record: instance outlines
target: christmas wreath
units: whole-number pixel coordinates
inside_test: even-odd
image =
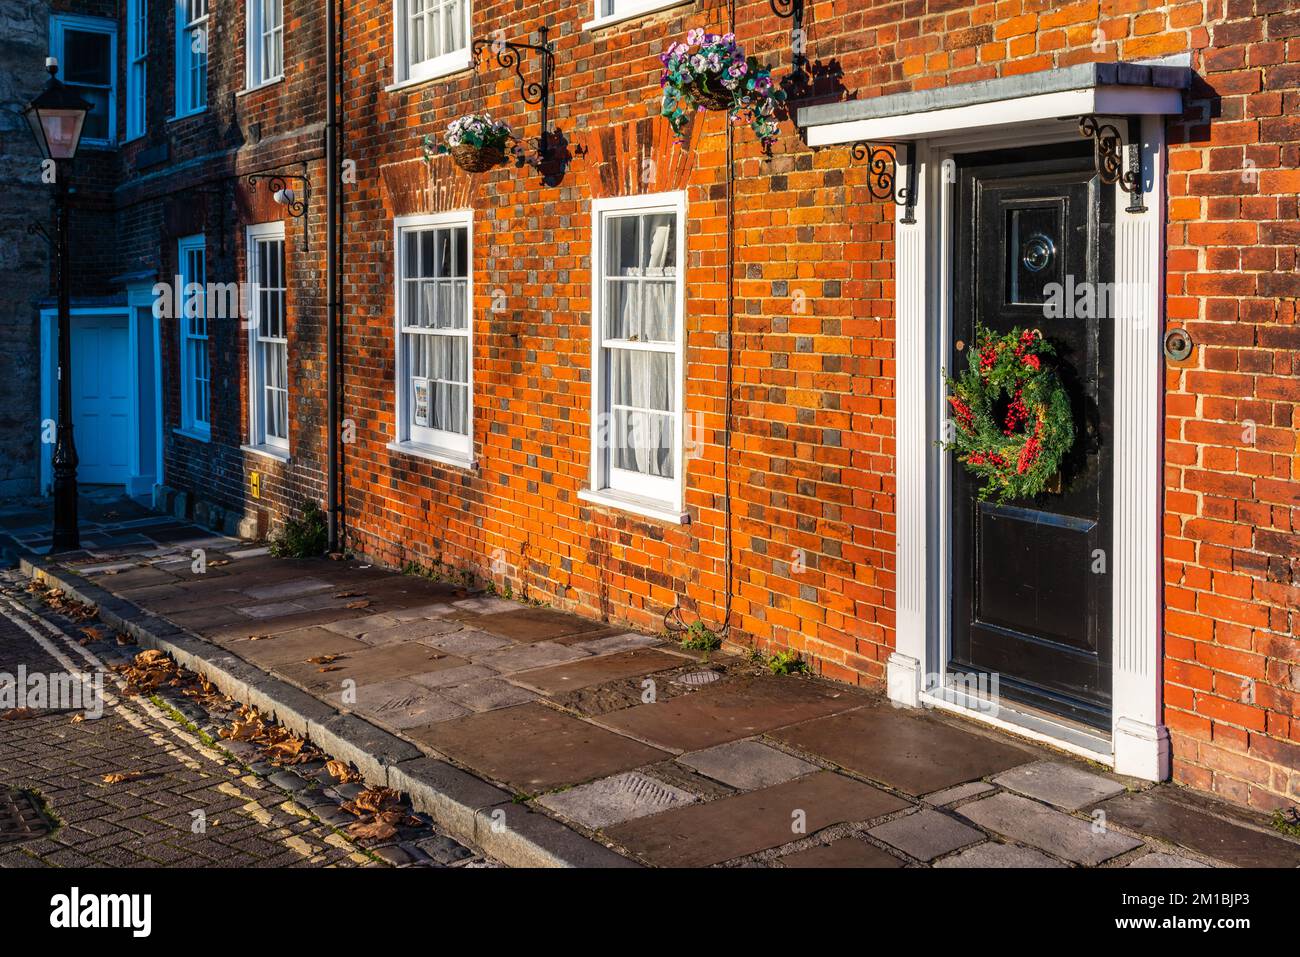
[[[1052,482],[1074,442],[1075,432],[1070,399],[1054,368],[1055,348],[1037,330],[1016,328],[1004,335],[996,335],[984,327],[977,327],[975,347],[968,353],[969,368],[958,378],[945,377],[955,426],[944,448],[954,452],[970,473],[985,480],[977,495],[982,500],[993,496],[999,503],[1040,494]]]

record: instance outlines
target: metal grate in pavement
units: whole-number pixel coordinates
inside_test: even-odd
[[[42,811],[34,796],[27,792],[8,788],[0,788],[0,844],[28,841],[49,834],[53,829],[52,824]]]

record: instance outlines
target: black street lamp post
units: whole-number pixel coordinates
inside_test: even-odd
[[[23,111],[45,160],[53,162],[56,182],[56,253],[58,341],[57,346],[58,382],[58,402],[56,443],[52,458],[54,507],[54,523],[51,552],[57,552],[79,549],[77,470],[78,459],[74,441],[71,411],[71,366],[69,224],[69,179],[71,164],[79,144],[86,114],[93,107],[57,80],[58,64],[53,57],[45,62],[51,76],[45,88]]]

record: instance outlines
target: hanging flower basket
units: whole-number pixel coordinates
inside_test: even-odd
[[[451,121],[446,130],[441,143],[437,143],[431,134],[424,137],[424,150],[426,158],[441,154],[449,154],[456,165],[468,172],[476,173],[483,172],[503,163],[506,159],[508,145],[514,136],[506,123],[493,120],[488,113],[480,114],[468,114]]]
[[[1053,489],[1063,460],[1074,445],[1075,430],[1070,399],[1053,366],[1055,351],[1038,330],[1014,329],[1001,337],[979,326],[967,369],[958,379],[947,378],[948,400],[955,423],[954,439],[944,444],[972,475],[985,479],[977,494],[980,499],[994,498],[1000,503],[1034,496]]]
[[[466,144],[461,144],[448,149],[455,164],[467,172],[483,172],[503,163],[506,157],[504,149],[497,147],[478,147]]]
[[[733,122],[747,122],[764,147],[769,147],[779,135],[776,108],[787,96],[772,83],[769,68],[760,66],[754,57],[747,57],[732,34],[716,35],[696,29],[689,32],[684,43],[673,43],[660,58],[664,68],[661,76],[662,98],[661,113],[668,121],[682,144],[693,113],[701,111],[726,111]]]

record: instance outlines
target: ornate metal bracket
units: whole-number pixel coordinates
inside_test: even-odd
[[[498,66],[509,69],[513,68],[519,81],[521,97],[526,104],[540,105],[541,132],[537,142],[537,151],[540,158],[547,159],[551,148],[548,126],[550,91],[555,71],[554,44],[547,40],[549,28],[541,25],[538,29],[540,43],[534,44],[509,42],[499,37],[475,39],[471,45],[471,53],[476,70],[480,54],[486,47],[495,55]],[[541,59],[541,79],[530,81],[523,74],[523,59],[526,52],[537,53]]]
[[[791,20],[791,35],[792,63],[795,72],[801,72],[807,61],[805,52],[807,39],[804,30],[805,0],[770,0],[771,9],[776,16]]]
[[[278,194],[287,189],[289,180],[302,184],[302,199],[295,196],[282,202],[293,218],[302,218],[306,212],[306,204],[309,197],[310,182],[306,176],[278,173],[259,173],[248,175],[248,185],[255,188],[262,181],[267,181],[268,187],[273,194]]]
[[[1139,140],[1134,134],[1134,122],[1129,120],[1130,142],[1126,145],[1117,127],[1111,124],[1100,122],[1095,116],[1087,115],[1079,118],[1079,134],[1094,141],[1095,167],[1105,185],[1118,185],[1131,199],[1125,211],[1132,213],[1145,212],[1143,178]]]
[[[900,223],[913,225],[916,221],[914,213],[917,195],[917,165],[912,159],[912,148],[909,144],[873,143],[858,141],[851,146],[851,155],[854,160],[868,163],[868,188],[872,196],[878,199],[891,199],[896,205],[904,207],[904,213]],[[904,147],[909,151],[905,183],[897,186],[897,152]]]
[[[295,218],[305,218],[309,209],[311,183],[306,174],[306,164],[303,163],[303,174],[291,174],[278,171],[268,171],[250,174],[247,179],[248,185],[253,189],[264,180],[277,202],[285,206],[290,215]],[[309,224],[305,219],[302,231],[301,245],[304,250],[309,249]],[[289,187],[290,182],[301,184],[301,196],[293,194]]]

